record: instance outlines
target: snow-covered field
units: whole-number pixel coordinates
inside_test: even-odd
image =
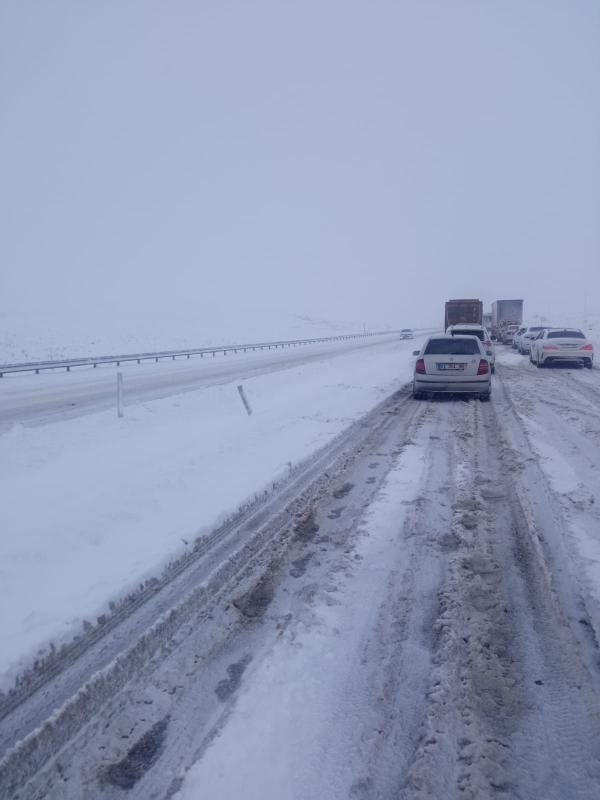
[[[84,315],[75,307],[68,316],[48,310],[44,312],[21,314],[7,310],[1,311],[2,325],[0,329],[0,364],[81,357],[203,347],[222,344],[318,337],[361,332],[366,324],[370,330],[387,330],[387,323],[373,320],[330,320],[284,312],[277,309],[210,305],[200,299],[196,302],[181,306],[176,317],[163,315],[159,308],[153,313],[120,308],[99,308]],[[414,323],[402,321],[396,328]]]
[[[80,632],[83,620],[94,621],[112,599],[116,599],[194,543],[195,538],[214,527],[241,504],[263,490],[411,376],[411,351],[419,342],[393,342],[327,359],[243,381],[254,413],[248,418],[238,395],[235,381],[164,399],[128,405],[124,419],[117,419],[114,410],[33,428],[15,425],[0,438],[0,475],[3,534],[0,541],[2,591],[0,685],[7,688],[20,666],[51,640],[60,641]],[[39,376],[29,376],[28,386],[44,386]]]

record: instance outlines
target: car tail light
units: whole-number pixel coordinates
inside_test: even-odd
[[[546,344],[542,346],[544,350],[558,350],[559,348],[558,346],[554,345],[546,345]]]
[[[581,350],[593,350],[593,345],[591,344],[587,344],[580,347]]]
[[[419,358],[416,363],[416,373],[421,374],[425,374],[426,372],[424,359],[423,358]]]
[[[481,359],[478,366],[477,375],[489,374],[489,364],[487,360],[483,359]]]

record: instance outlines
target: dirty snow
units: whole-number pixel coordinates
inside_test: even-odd
[[[374,617],[385,598],[390,573],[397,568],[407,567],[406,544],[401,535],[408,505],[417,495],[424,468],[424,444],[408,445],[362,521],[363,536],[356,549],[357,565],[350,576],[339,584],[336,602],[313,609],[318,622],[307,628],[294,627],[254,669],[251,664],[244,676],[244,686],[226,726],[187,776],[175,800],[198,800],[202,797],[228,798],[243,797],[247,800],[312,800],[317,797],[351,798],[359,760],[361,720],[346,719],[342,722],[339,715],[360,708],[361,699],[355,696],[348,705],[344,701],[351,673],[361,670],[362,648],[373,632]],[[318,709],[327,709],[328,713],[319,715]]]

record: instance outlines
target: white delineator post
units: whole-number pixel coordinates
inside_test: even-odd
[[[122,373],[117,371],[117,409],[118,417],[121,418],[124,416],[123,411],[123,387]]]
[[[242,385],[238,385],[237,388],[243,403],[248,415],[252,415],[252,410],[246,396],[244,389]]]

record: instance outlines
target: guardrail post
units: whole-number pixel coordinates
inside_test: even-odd
[[[117,409],[118,417],[121,418],[124,416],[123,411],[122,381],[122,373],[118,371],[117,376]]]

